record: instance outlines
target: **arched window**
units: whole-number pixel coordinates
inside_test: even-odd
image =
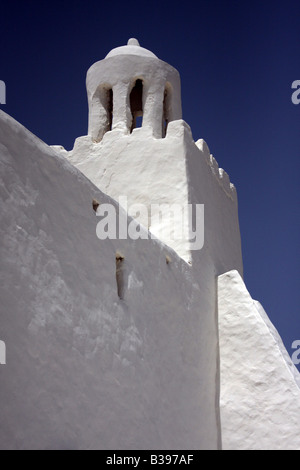
[[[107,102],[106,107],[107,111],[108,129],[108,130],[112,130],[113,112],[113,90],[111,89],[107,89],[107,96],[106,98]]]
[[[134,86],[131,91],[130,96],[130,106],[132,117],[132,122],[130,131],[131,133],[134,129],[138,127],[142,127],[143,105],[143,83],[141,79],[137,79]]]
[[[165,86],[164,94],[163,109],[162,131],[162,135],[163,139],[166,136],[168,124],[170,122],[171,118],[172,111],[171,106],[171,101],[172,89],[171,84],[167,82]]]
[[[113,91],[110,85],[105,84],[99,86],[96,91],[94,95],[92,101],[91,112],[94,121],[93,138],[95,142],[100,142],[104,134],[108,131],[112,130],[113,112]]]
[[[106,123],[104,131],[105,132],[112,130],[113,110],[113,89],[108,86],[105,85],[101,87],[100,94],[100,98],[101,104],[105,111],[106,115]]]

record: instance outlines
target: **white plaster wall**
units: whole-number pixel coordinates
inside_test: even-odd
[[[182,137],[184,144],[184,156],[186,168],[186,175],[188,187],[188,199],[191,204],[204,204],[205,215],[204,220],[204,245],[202,250],[194,251],[191,252],[193,265],[202,264],[201,259],[206,252],[213,266],[215,275],[218,275],[232,269],[237,269],[242,276],[243,274],[243,265],[239,224],[238,215],[238,203],[236,190],[233,184],[230,182],[228,174],[221,168],[211,154],[207,145],[201,138],[195,143],[192,136],[191,129],[186,123],[182,122],[182,126],[184,131]]]
[[[0,337],[7,346],[7,366],[0,366],[0,449],[211,449],[220,446],[218,403],[218,391],[215,286],[211,262],[200,277],[170,249],[156,240],[98,240],[95,233],[98,220],[92,209],[93,197],[102,202],[113,202],[63,158],[4,113],[0,111],[0,135],[1,273],[0,294],[1,298]],[[115,256],[118,250],[125,256],[125,297],[122,302],[117,296]],[[166,264],[166,254],[173,262]]]
[[[104,192],[117,200],[122,196],[127,196],[128,206],[135,204],[144,204],[148,209],[148,214],[151,213],[151,204],[188,204],[188,188],[184,155],[183,139],[179,137],[160,139],[154,139],[149,128],[140,128],[133,131],[131,135],[122,134],[115,131],[108,132],[99,144],[94,144],[88,136],[77,139],[73,152],[67,155],[71,162],[81,171],[99,188]],[[191,259],[189,252],[189,243],[175,240],[171,247],[187,261]],[[139,221],[155,234],[159,235],[155,229],[152,220],[141,217]],[[168,219],[164,222],[168,226]]]
[[[108,132],[99,144],[92,142],[89,136],[78,138],[72,152],[63,154],[99,188],[116,199],[121,195],[127,195],[129,205],[136,203],[142,203],[149,207],[152,204],[204,204],[204,245],[201,250],[191,251],[190,243],[186,240],[172,240],[161,237],[180,257],[192,266],[193,279],[197,280],[193,287],[193,292],[199,300],[199,307],[207,317],[206,330],[201,347],[205,350],[213,350],[212,361],[208,365],[209,382],[215,384],[216,409],[219,409],[219,365],[217,302],[217,276],[231,269],[236,269],[243,275],[243,270],[238,215],[237,197],[235,187],[230,183],[228,175],[221,169],[211,155],[205,142],[201,139],[195,144],[189,126],[182,120],[170,122],[165,139],[154,139],[150,129],[144,128],[134,130],[130,136],[120,131]],[[147,226],[157,235],[157,228],[147,221],[142,221]],[[188,220],[184,219],[185,229],[189,226]]]
[[[115,199],[127,195],[129,206],[136,203],[145,204],[150,209],[151,204],[177,204],[181,205],[194,204],[204,204],[204,246],[202,250],[192,251],[188,239],[175,240],[162,236],[157,227],[148,220],[141,219],[142,223],[173,249],[186,261],[191,263],[208,255],[216,275],[235,268],[243,273],[236,189],[230,182],[228,175],[219,166],[211,155],[205,142],[201,140],[195,144],[189,126],[182,120],[170,122],[165,139],[154,138],[149,127],[136,129],[129,136],[120,131],[107,132],[100,143],[94,143],[89,136],[77,138],[72,152],[61,152],[100,189]],[[187,216],[184,220],[184,229],[187,234],[189,224]]]
[[[300,403],[299,374],[291,362],[278,334],[260,305],[252,299],[237,271],[231,271],[220,276],[218,282],[218,297],[221,373],[220,408],[221,413],[222,443],[224,449],[239,450],[300,450]]]

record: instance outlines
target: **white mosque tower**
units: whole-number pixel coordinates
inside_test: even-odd
[[[187,212],[180,214],[180,220],[165,216],[162,221],[156,217],[155,204],[159,206],[165,204],[186,207],[190,205],[203,204],[205,209],[205,244],[200,256],[209,251],[210,266],[215,265],[217,274],[236,268],[242,276],[242,258],[238,219],[236,190],[225,171],[220,168],[202,138],[195,144],[189,125],[182,120],[180,75],[173,67],[157,58],[153,53],[140,46],[138,40],[131,38],[127,45],[113,49],[104,59],[94,64],[88,71],[86,79],[89,108],[89,126],[88,135],[77,139],[73,150],[65,155],[101,190],[115,199],[126,196],[128,205],[141,204],[151,207],[152,219],[139,215],[139,221],[155,235],[171,247],[187,262],[192,263],[194,257],[198,259],[203,240],[199,231],[192,247],[188,235],[190,230],[194,230]],[[175,225],[182,225],[185,236],[179,240],[169,235]]]

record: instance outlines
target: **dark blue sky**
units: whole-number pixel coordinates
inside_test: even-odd
[[[7,104],[0,107],[47,143],[64,145],[68,149],[72,148],[75,137],[87,134],[87,103],[85,87],[85,72],[94,62],[103,58],[112,48],[126,44],[129,37],[137,37],[142,45],[178,69],[181,75],[182,85],[183,119],[191,126],[194,139],[204,138],[218,162],[229,174],[238,191],[240,222],[246,283],[252,297],[260,301],[281,335],[290,354],[292,340],[300,339],[299,290],[299,241],[300,107],[291,103],[292,81],[300,79],[300,1],[271,1],[217,0],[141,2],[122,1],[9,1],[1,1],[0,80],[5,80],[7,88]]]

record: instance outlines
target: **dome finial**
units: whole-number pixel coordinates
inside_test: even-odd
[[[140,46],[139,41],[135,38],[130,38],[128,41],[127,45],[136,46]]]

